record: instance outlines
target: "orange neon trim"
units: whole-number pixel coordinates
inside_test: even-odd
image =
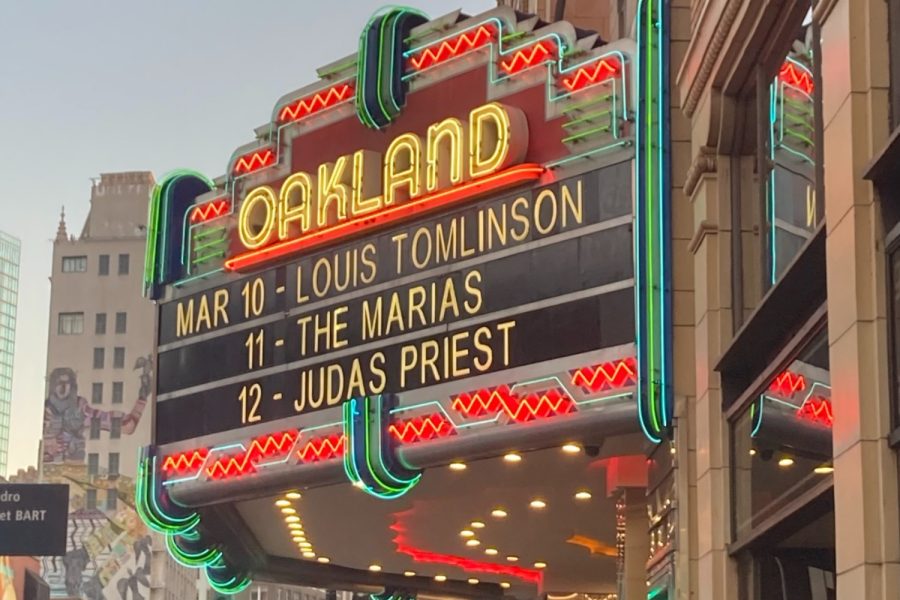
[[[270,149],[260,150],[240,157],[235,164],[233,171],[234,174],[244,174],[252,172],[271,165],[275,162],[275,153]]]
[[[167,456],[164,461],[162,469],[165,473],[170,474],[176,473],[180,475],[183,474],[196,472],[200,469],[206,460],[208,453],[208,449],[201,449],[193,451],[189,451],[177,454]]]
[[[284,241],[263,248],[242,253],[225,261],[225,269],[231,271],[239,271],[297,252],[316,248],[355,232],[381,227],[436,210],[464,199],[473,199],[481,195],[516,185],[537,180],[547,170],[540,164],[526,163],[423,196],[375,214],[364,214],[355,218],[298,238]]]
[[[605,59],[597,62],[593,67],[587,66],[579,68],[573,76],[564,77],[561,82],[565,88],[570,91],[575,91],[596,83],[606,80],[616,75],[619,71],[619,63],[615,60]]]
[[[501,61],[501,67],[506,73],[511,75],[522,71],[543,62],[552,56],[555,50],[555,44],[540,42],[534,45],[516,52],[510,61]]]
[[[806,383],[804,375],[785,370],[774,379],[771,384],[769,390],[782,396],[788,398],[792,397],[796,393],[806,389]]]
[[[830,400],[822,397],[812,397],[807,400],[796,413],[797,417],[814,423],[819,423],[830,428],[833,427],[833,418],[832,405]]]
[[[427,416],[404,420],[396,421],[389,426],[389,432],[398,441],[402,443],[412,443],[449,436],[455,433],[455,428],[451,422],[439,412]]]
[[[302,98],[283,107],[279,113],[278,121],[283,123],[295,121],[325,109],[353,96],[355,89],[349,84],[343,84],[334,86],[310,96]]]
[[[814,86],[810,73],[797,68],[797,66],[788,60],[783,65],[779,73],[779,78],[786,83],[803,91],[810,96],[813,92]]]
[[[594,392],[606,389],[617,389],[637,383],[637,366],[635,357],[630,357],[594,366],[584,367],[575,371],[572,375],[572,385],[580,386]]]
[[[519,423],[573,412],[575,408],[571,398],[567,394],[556,389],[551,389],[543,393],[535,393],[522,397],[511,391],[507,386],[503,385],[493,389],[484,389],[471,393],[464,393],[454,398],[451,404],[452,408],[467,417],[472,417],[493,414],[504,413],[513,421]]]
[[[430,67],[480,47],[493,39],[494,33],[493,28],[482,25],[470,36],[469,32],[464,33],[457,37],[442,42],[435,51],[433,47],[428,47],[409,59],[410,63],[415,69],[420,70]]]
[[[221,198],[202,204],[195,206],[192,210],[190,217],[190,223],[202,223],[222,215],[230,208],[230,201],[226,198]]]
[[[259,460],[283,454],[290,450],[297,438],[297,434],[291,431],[263,436],[254,440],[246,452],[217,459],[207,470],[207,474],[210,478],[218,479],[240,476],[256,472],[256,464]]]
[[[325,437],[315,438],[310,439],[302,449],[298,450],[297,455],[304,462],[317,462],[343,456],[344,452],[345,436],[341,434],[336,434]]]

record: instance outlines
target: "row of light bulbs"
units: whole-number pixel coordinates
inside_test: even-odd
[[[374,572],[379,572],[383,570],[380,564],[371,564],[368,568],[369,571]],[[433,577],[433,579],[438,582],[444,582],[448,579],[446,575],[442,574],[438,574]],[[414,571],[407,570],[402,574],[407,577],[413,577],[418,574]],[[470,584],[475,585],[481,582],[476,578],[470,578],[466,581]],[[505,589],[508,589],[512,585],[508,582],[501,582],[500,586]]]
[[[317,556],[309,539],[307,534],[304,529],[301,520],[293,503],[302,497],[300,493],[295,491],[290,491],[285,494],[283,498],[276,500],[275,505],[285,515],[284,519],[292,539],[297,545],[300,552],[303,557],[310,560],[315,559],[320,563],[326,564],[330,562],[330,558],[323,556]]]

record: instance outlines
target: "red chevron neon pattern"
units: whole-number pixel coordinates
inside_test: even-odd
[[[256,463],[262,459],[282,455],[289,451],[297,439],[297,433],[293,431],[289,431],[281,433],[263,436],[254,440],[246,452],[218,459],[206,470],[209,477],[213,479],[224,479],[242,476],[256,472]]]
[[[466,32],[442,42],[436,48],[432,46],[427,47],[409,58],[409,63],[415,70],[422,70],[446,61],[483,46],[493,40],[495,35],[495,29],[491,26],[483,25],[473,32]]]
[[[337,104],[353,96],[355,88],[349,84],[343,83],[332,87],[310,96],[305,97],[283,107],[279,114],[278,121],[282,123],[296,121]]]
[[[275,152],[271,149],[265,149],[256,151],[238,158],[233,169],[235,175],[247,174],[272,165],[275,161]]]
[[[780,374],[775,378],[770,386],[769,391],[777,394],[783,397],[788,398],[792,397],[795,393],[806,389],[806,382],[803,375],[791,372],[786,370]]]
[[[345,437],[343,434],[334,434],[329,436],[311,439],[296,453],[303,462],[317,462],[340,457],[344,455]]]
[[[523,398],[512,392],[506,385],[491,389],[484,389],[469,393],[460,394],[451,402],[451,407],[467,417],[474,417],[491,414],[504,413],[511,420],[518,423],[554,416],[571,412],[576,409],[571,397],[556,388],[539,394],[531,394]]]
[[[509,75],[515,74],[534,66],[541,64],[547,60],[552,59],[556,52],[556,45],[549,42],[543,41],[517,51],[509,61],[503,60],[500,64],[501,68]]]
[[[230,209],[231,204],[229,198],[220,198],[195,206],[192,210],[190,217],[190,222],[194,224],[202,223],[223,215]]]
[[[796,413],[797,417],[814,423],[818,423],[824,425],[829,428],[833,427],[833,418],[832,405],[830,400],[822,397],[810,397],[800,408]]]
[[[563,86],[569,91],[573,92],[614,77],[619,73],[621,66],[617,60],[611,59],[601,59],[592,66],[588,65],[577,69],[574,75],[563,77],[561,81]]]
[[[455,427],[441,412],[421,417],[417,417],[407,420],[397,420],[389,426],[389,432],[396,440],[402,443],[412,443],[444,437],[455,434]]]
[[[579,386],[591,391],[596,392],[607,389],[617,389],[636,384],[637,380],[637,363],[635,357],[628,357],[623,359],[589,367],[584,367],[575,371],[571,372],[573,385]]]
[[[794,63],[790,61],[786,61],[780,70],[779,75],[780,80],[804,92],[809,95],[813,93],[814,85],[811,74],[807,71],[800,68]]]
[[[503,385],[496,388],[478,390],[474,392],[463,393],[454,398],[451,404],[452,408],[467,417],[478,417],[490,414],[495,414],[502,410],[503,406],[510,402],[514,395],[507,386]]]
[[[200,469],[207,459],[208,453],[208,449],[199,449],[197,450],[184,452],[167,456],[163,463],[162,470],[168,475],[184,475],[196,473]]]

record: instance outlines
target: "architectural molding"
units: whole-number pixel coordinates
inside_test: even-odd
[[[689,244],[688,249],[691,254],[695,255],[705,239],[708,235],[714,235],[719,231],[716,225],[704,219],[697,228]]]
[[[709,146],[701,146],[698,154],[694,156],[693,160],[686,174],[683,190],[687,197],[692,197],[703,174],[716,172],[717,168],[717,162],[716,149]]]
[[[703,56],[702,62],[696,76],[692,82],[686,99],[684,103],[684,112],[688,117],[692,117],[712,74],[714,66],[717,62],[733,24],[737,16],[742,3],[740,0],[729,0],[722,13]]]

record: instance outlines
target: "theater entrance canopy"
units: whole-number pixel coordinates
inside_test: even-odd
[[[647,537],[647,451],[666,439],[671,422],[667,167],[665,20],[661,3],[649,2],[639,10],[636,40],[604,41],[565,22],[548,24],[502,7],[471,18],[456,12],[431,20],[413,9],[391,8],[374,15],[361,34],[358,53],[318,69],[319,81],[281,98],[253,143],[236,150],[220,179],[185,170],[165,176],[153,194],[144,288],[159,307],[157,397],[153,445],[143,451],[137,504],[147,524],[166,534],[170,551],[182,563],[203,568],[216,591],[235,593],[255,578],[389,596],[534,597],[545,594],[616,593],[622,574],[630,490],[641,489],[642,536]]]

